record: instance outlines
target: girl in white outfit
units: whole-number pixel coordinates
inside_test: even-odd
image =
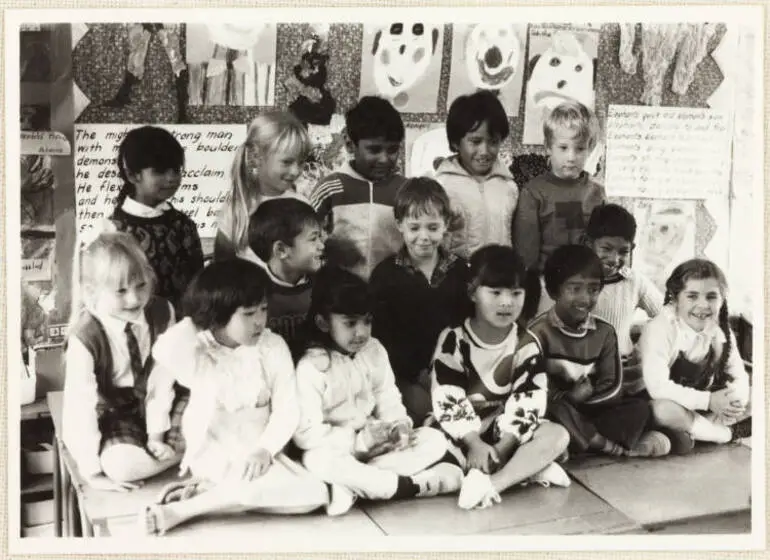
[[[384,347],[371,336],[372,300],[367,283],[357,275],[336,266],[325,265],[315,278],[308,321],[306,352],[297,365],[297,384],[300,401],[301,421],[293,440],[304,451],[303,462],[307,469],[331,485],[330,505],[327,511],[331,516],[348,512],[357,497],[375,500],[433,496],[459,490],[463,472],[456,463],[444,462],[448,446],[441,432],[428,428],[414,429],[404,406]]]
[[[192,517],[214,513],[253,511],[286,514],[306,513],[328,503],[328,487],[282,453],[297,426],[299,420],[293,362],[284,340],[265,327],[267,315],[266,294],[268,279],[265,272],[255,264],[237,259],[213,263],[201,271],[188,288],[184,300],[185,318],[159,338],[153,350],[156,366],[149,379],[146,406],[149,450],[159,459],[171,452],[161,441],[167,428],[174,380],[191,389],[190,401],[183,418],[182,429],[187,445],[181,467],[183,474],[188,468],[199,482],[192,485],[187,497],[171,502],[169,494],[144,510],[143,523],[148,534],[161,534]]]

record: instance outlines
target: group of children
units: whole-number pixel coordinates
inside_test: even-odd
[[[749,380],[728,324],[725,277],[712,262],[697,258],[676,266],[662,294],[630,265],[636,228],[633,216],[620,206],[606,203],[604,190],[582,169],[598,135],[595,117],[583,106],[568,101],[551,112],[543,126],[551,169],[519,189],[497,155],[510,129],[505,112],[494,94],[480,92],[458,98],[449,110],[447,136],[454,155],[437,163],[435,177],[403,178],[396,170],[405,130],[398,111],[382,98],[365,96],[345,115],[350,162],[322,180],[305,199],[294,187],[311,144],[304,125],[287,112],[257,116],[233,159],[231,195],[221,211],[213,262],[205,266],[194,222],[167,203],[179,186],[185,155],[172,135],[149,125],[128,133],[117,158],[124,184],[113,217],[116,232],[104,232],[84,250],[66,357],[64,439],[89,485],[124,491],[179,462],[193,477],[168,486],[140,515],[144,531],[158,535],[193,517],[216,512],[257,511],[295,515],[324,507],[329,515],[345,514],[357,499],[385,500],[459,493],[458,506],[468,510],[498,503],[502,492],[516,485],[570,486],[561,464],[572,454],[591,452],[634,458],[689,452],[696,440],[725,443],[750,434]],[[631,329],[638,307],[651,317],[635,346]]]

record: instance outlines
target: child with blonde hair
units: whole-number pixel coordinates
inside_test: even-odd
[[[217,513],[255,511],[278,514],[296,514],[309,512],[328,503],[327,487],[282,452],[298,425],[299,415],[292,357],[284,340],[266,327],[268,279],[266,273],[255,264],[242,259],[210,263],[192,282],[182,301],[186,317],[162,336],[152,350],[156,365],[149,379],[147,404],[147,434],[150,442],[160,442],[169,426],[168,414],[175,379],[190,389],[190,402],[181,424],[187,445],[181,468],[192,472],[194,480],[170,485],[157,502],[146,507],[142,517],[143,529],[150,534],[163,534],[178,525],[195,517]],[[161,457],[163,448],[151,447]]]
[[[237,148],[231,169],[232,186],[229,197],[220,211],[214,251],[214,260],[221,260],[236,256],[256,262],[256,258],[248,243],[249,218],[261,202],[272,198],[289,197],[304,199],[296,190],[295,182],[300,176],[304,162],[310,152],[311,144],[305,125],[289,112],[274,112],[259,115],[249,124],[246,140]]]
[[[85,250],[82,256],[79,301],[75,302],[67,340],[63,417],[63,439],[73,456],[82,475],[91,486],[102,489],[124,491],[136,488],[135,482],[157,474],[178,462],[183,443],[180,436],[180,412],[186,403],[184,398],[172,390],[165,420],[170,427],[157,447],[164,449],[163,458],[155,459],[147,439],[144,406],[148,376],[153,364],[151,348],[156,339],[174,322],[174,311],[169,302],[153,295],[155,275],[144,253],[130,233],[101,233]]]
[[[639,344],[644,382],[650,397],[653,422],[670,437],[674,453],[686,453],[692,449],[695,441],[725,443],[751,435],[750,389],[749,378],[737,349],[736,339],[728,324],[727,283],[724,274],[716,264],[706,259],[693,259],[676,266],[666,283],[665,302],[662,311],[644,327]]]

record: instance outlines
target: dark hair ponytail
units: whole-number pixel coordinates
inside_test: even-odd
[[[718,316],[718,320],[719,326],[725,336],[725,342],[723,346],[721,354],[718,361],[716,373],[713,382],[713,386],[717,388],[724,388],[728,382],[734,381],[734,378],[725,370],[731,353],[734,349],[732,347],[732,335],[729,324],[729,314],[726,300],[724,301],[720,309]]]

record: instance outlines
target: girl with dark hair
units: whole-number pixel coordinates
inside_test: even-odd
[[[703,259],[693,259],[676,266],[666,283],[665,304],[660,314],[645,326],[640,341],[640,351],[644,381],[652,402],[653,421],[668,433],[676,452],[684,453],[692,449],[695,440],[724,443],[748,436],[751,432],[749,379],[728,323],[727,284],[724,274],[713,262]]]

